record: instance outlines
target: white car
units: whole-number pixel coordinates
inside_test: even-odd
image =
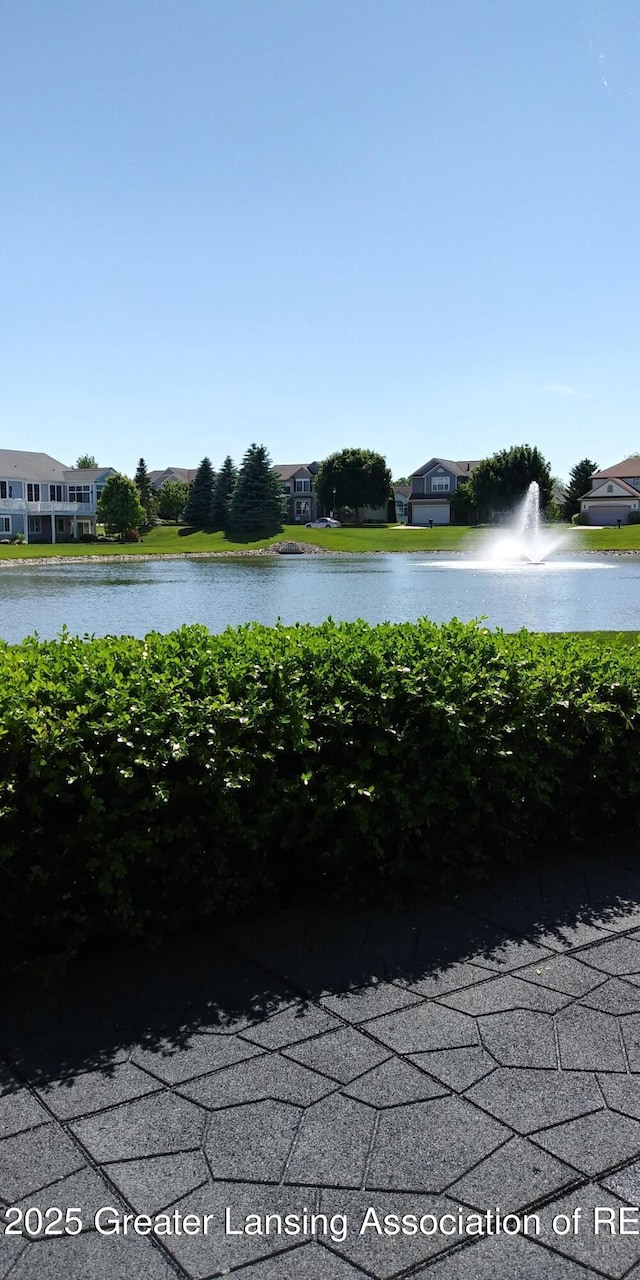
[[[319,529],[324,528],[337,528],[341,527],[341,522],[335,519],[328,517],[322,517],[306,523],[305,527],[310,528],[315,528]]]

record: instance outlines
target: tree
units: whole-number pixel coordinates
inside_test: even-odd
[[[85,453],[78,458],[76,462],[76,469],[97,469],[99,465],[95,457],[92,455]]]
[[[500,451],[478,463],[472,472],[466,484],[471,506],[475,509],[477,520],[484,521],[490,519],[495,509],[511,508],[524,496],[530,484],[536,480],[540,489],[540,508],[545,509],[551,500],[552,482],[550,465],[537,448],[525,444]]]
[[[215,474],[209,458],[205,457],[201,462],[196,473],[189,495],[184,515],[185,524],[198,528],[208,528],[215,481]]]
[[[178,522],[183,519],[189,496],[189,486],[183,482],[172,482],[168,481],[160,489],[158,495],[158,514],[160,519]]]
[[[283,526],[287,504],[281,480],[274,470],[269,454],[265,446],[253,443],[245,453],[237,478],[229,508],[229,526],[234,532],[261,531],[268,533],[280,531]]]
[[[144,528],[146,513],[140,501],[138,490],[133,480],[121,474],[116,473],[107,478],[97,508],[98,518],[105,526],[107,533],[118,533],[122,540],[127,532]]]
[[[356,511],[356,521],[361,507],[377,508],[382,506],[386,509],[391,488],[391,473],[383,456],[373,451],[359,448],[348,448],[330,455],[323,461],[316,477],[314,487],[317,498],[326,509],[348,506]]]
[[[237,478],[237,470],[230,456],[227,456],[221,468],[216,477],[214,488],[209,521],[212,530],[222,530],[228,528],[231,499]]]
[[[591,488],[591,476],[598,471],[598,464],[593,462],[588,457],[575,464],[570,473],[569,482],[565,491],[565,500],[563,506],[563,515],[566,520],[570,520],[574,514],[578,514],[580,509],[579,499]]]
[[[140,458],[138,464],[134,480],[139,496],[141,504],[146,513],[146,524],[150,526],[153,522],[156,509],[156,501],[152,489],[144,458]]]
[[[410,480],[408,476],[403,476],[399,478],[394,478],[392,482],[394,486],[407,486],[410,484]]]
[[[465,525],[472,524],[476,518],[475,501],[470,488],[470,480],[460,480],[450,498],[450,508],[454,518],[453,522],[459,525]]]

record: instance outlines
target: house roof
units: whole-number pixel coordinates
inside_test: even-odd
[[[45,453],[0,449],[0,475],[7,478],[13,476],[17,479],[22,479],[38,482],[47,482],[56,481],[63,484],[65,477],[65,464]]]
[[[608,476],[598,472],[598,477],[592,477],[592,481],[597,479],[597,483],[592,485],[591,489],[580,497],[583,498],[591,497],[600,498],[606,498],[610,500],[612,495],[597,491],[602,489],[604,481],[608,479],[615,481],[618,486],[627,494],[631,495],[637,499],[640,497],[639,491],[624,480],[616,476]]]
[[[297,474],[302,471],[307,471],[310,475],[315,476],[319,470],[321,464],[316,461],[309,463],[287,464],[275,464],[273,469],[277,472],[283,482],[291,479]]]
[[[445,467],[457,476],[466,477],[478,464],[479,460],[471,460],[453,461],[438,457],[433,457],[422,467],[411,473],[411,476],[423,476],[434,467],[439,465]]]
[[[596,472],[591,478],[592,481],[601,478],[618,478],[623,479],[629,477],[640,477],[640,455],[624,460],[608,468]]]
[[[115,468],[109,467],[101,467],[99,468],[79,468],[65,469],[64,474],[65,480],[70,483],[82,481],[89,484],[94,482],[105,475],[114,473]]]
[[[394,494],[401,495],[406,498],[410,496],[412,487],[409,485],[394,485],[392,486]]]
[[[89,484],[104,476],[114,473],[113,467],[83,468],[67,468],[64,463],[44,453],[0,449],[0,475],[9,479],[13,475],[17,479],[40,483],[72,483],[81,481]]]
[[[158,488],[166,481],[173,477],[182,482],[190,485],[195,479],[197,468],[168,467],[162,470],[153,470],[148,473],[152,487]]]

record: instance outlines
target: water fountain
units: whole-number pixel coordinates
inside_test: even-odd
[[[567,546],[572,533],[567,527],[545,525],[542,519],[540,508],[540,490],[537,481],[532,481],[529,486],[526,495],[517,508],[507,528],[491,532],[487,537],[483,550],[492,561],[505,563],[522,562],[530,564],[542,564],[550,554],[561,546]]]

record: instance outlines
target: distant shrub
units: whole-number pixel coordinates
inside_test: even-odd
[[[125,535],[124,541],[130,543],[136,543],[141,541],[141,537],[140,531],[136,529],[130,529]]]
[[[640,665],[637,646],[606,648],[598,641],[521,633],[511,636],[455,621],[443,627],[424,621],[370,628],[365,622],[268,628],[252,624],[214,636],[198,625],[166,635],[83,640],[64,633],[58,641],[26,640],[14,648],[0,641],[0,935],[14,962],[40,954],[65,955],[112,937],[153,937],[297,892],[360,901],[399,891],[421,891],[538,858],[541,850],[564,849],[587,830],[592,844],[615,829],[617,839],[637,839],[640,808]]]
[[[96,543],[98,540],[98,536],[95,534],[87,533],[83,533],[77,540],[83,543]]]
[[[585,512],[581,512],[574,514],[571,518],[571,524],[575,526],[588,526],[590,522],[588,514]]]

